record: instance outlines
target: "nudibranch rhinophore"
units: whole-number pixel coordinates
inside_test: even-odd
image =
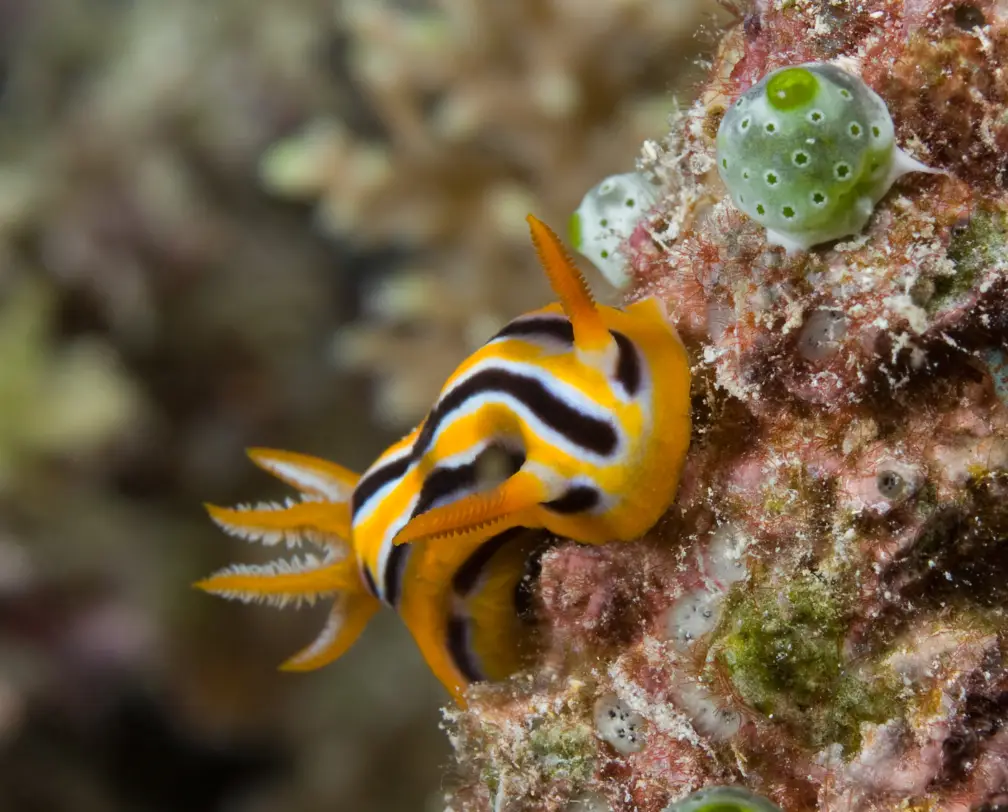
[[[885,102],[864,81],[829,63],[810,63],[776,69],[744,93],[725,111],[717,135],[717,168],[734,204],[766,229],[769,243],[785,247],[789,253],[860,232],[865,227],[876,205],[898,178],[909,172],[937,172],[911,157],[896,144],[893,122]]]

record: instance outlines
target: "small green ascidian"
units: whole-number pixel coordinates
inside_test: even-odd
[[[717,786],[698,791],[667,807],[663,812],[781,812],[780,808],[769,801],[741,787],[733,786]]]
[[[861,232],[876,205],[898,178],[911,171],[936,172],[908,156],[896,144],[893,122],[884,101],[860,79],[831,64],[809,63],[775,70],[740,96],[724,114],[717,135],[717,169],[736,206],[766,228],[769,243],[783,246],[788,253]]]

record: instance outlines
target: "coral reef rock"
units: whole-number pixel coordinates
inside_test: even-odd
[[[736,20],[724,35],[706,87],[693,107],[674,115],[666,138],[645,144],[637,170],[657,183],[657,201],[619,247],[628,262],[628,299],[656,295],[666,303],[694,360],[692,445],[676,502],[664,520],[641,541],[590,548],[560,541],[542,556],[537,600],[548,644],[537,669],[505,684],[477,686],[466,710],[449,712],[448,727],[458,760],[446,803],[453,812],[586,809],[656,812],[710,787],[737,786],[785,810],[991,812],[1008,808],[1008,409],[1004,358],[1008,339],[1008,6],[1003,2],[948,3],[931,0],[756,0],[735,4]],[[740,96],[778,68],[814,62],[835,64],[879,95],[892,116],[895,140],[913,159],[941,172],[903,176],[882,196],[860,234],[792,254],[769,242],[766,229],[736,208],[716,169],[716,137],[722,118]]]

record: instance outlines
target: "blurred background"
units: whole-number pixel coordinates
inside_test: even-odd
[[[0,0],[0,812],[441,810],[439,786],[450,778],[448,742],[438,723],[445,696],[393,615],[383,612],[348,656],[328,669],[302,676],[278,674],[276,665],[315,637],[326,609],[283,612],[226,603],[192,591],[189,582],[230,561],[254,561],[259,552],[214,530],[200,505],[275,498],[285,491],[246,461],[244,446],[267,445],[308,452],[360,469],[422,416],[450,369],[504,322],[550,298],[528,244],[524,215],[531,210],[560,230],[586,190],[607,174],[632,169],[642,139],[662,137],[675,97],[688,104],[716,36],[715,0]]]

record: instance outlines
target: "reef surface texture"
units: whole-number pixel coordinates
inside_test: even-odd
[[[630,260],[631,298],[654,294],[666,302],[694,360],[694,436],[677,502],[663,521],[641,542],[590,548],[561,542],[543,556],[538,599],[548,644],[539,667],[504,684],[477,686],[466,710],[446,713],[457,762],[446,804],[449,810],[661,810],[699,789],[716,785],[744,786],[786,810],[1004,812],[1008,803],[1008,290],[1008,3],[983,0],[969,4],[914,0],[766,0],[738,6],[698,103],[674,116],[666,139],[645,144],[638,169],[659,180],[660,199],[621,249]],[[887,104],[901,149],[942,174],[907,174],[885,195],[858,236],[788,255],[730,201],[715,169],[715,138],[721,118],[737,97],[776,67],[830,61],[865,81]]]

